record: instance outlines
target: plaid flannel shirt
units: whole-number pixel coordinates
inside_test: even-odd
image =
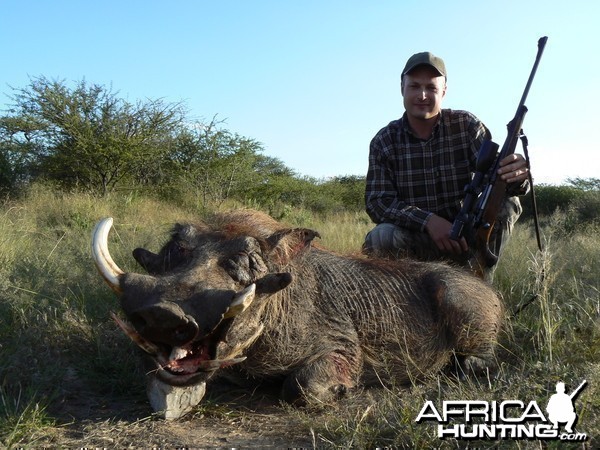
[[[401,119],[392,121],[371,140],[365,197],[367,213],[375,223],[389,222],[409,229],[423,231],[428,218],[434,213],[452,222],[460,210],[465,187],[471,180],[480,146],[484,139],[491,139],[491,133],[474,115],[466,111],[443,109],[431,137],[426,140],[420,139],[412,133],[405,114]]]

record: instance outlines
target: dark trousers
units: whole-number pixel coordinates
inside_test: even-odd
[[[414,231],[406,229],[391,223],[379,223],[367,235],[362,249],[366,254],[380,257],[397,258],[406,257],[424,261],[436,261],[445,260],[464,267],[475,272],[474,264],[472,258],[473,254],[469,251],[460,255],[455,255],[440,251],[426,232]],[[518,197],[508,197],[504,204],[502,209],[498,216],[489,240],[489,248],[495,255],[500,256],[503,248],[507,243],[514,226],[522,211]],[[483,268],[483,278],[491,282],[496,265]]]

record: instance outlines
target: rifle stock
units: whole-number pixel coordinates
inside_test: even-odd
[[[495,225],[496,218],[504,202],[506,195],[506,188],[507,184],[501,180],[497,180],[491,189],[487,203],[487,208],[483,211],[481,219],[483,223],[476,229],[475,236],[475,249],[474,253],[477,263],[472,265],[478,275],[482,277],[485,269],[494,266],[498,260],[498,255],[494,254],[489,246],[491,235]]]

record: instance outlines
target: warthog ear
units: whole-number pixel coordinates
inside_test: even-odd
[[[134,258],[148,273],[153,275],[158,273],[162,265],[162,258],[158,255],[145,249],[141,248],[137,248],[133,250],[132,254]]]
[[[309,247],[311,243],[316,237],[321,238],[320,234],[316,231],[305,228],[294,228],[277,231],[266,239],[267,251],[270,257],[280,264],[286,264],[304,250]]]

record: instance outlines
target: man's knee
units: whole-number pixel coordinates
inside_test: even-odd
[[[522,206],[518,197],[508,197],[503,204],[498,214],[497,219],[510,234],[515,224],[519,218],[523,211]]]
[[[382,223],[375,226],[367,235],[362,249],[368,254],[379,254],[392,252],[395,246],[394,235],[399,228],[398,226],[388,223]]]
[[[388,223],[382,223],[377,225],[367,234],[363,248],[364,253],[372,256],[398,258],[406,257],[410,257],[418,259],[427,259],[422,257],[422,253],[428,254],[431,244],[429,237],[424,233],[413,232],[402,227]]]

